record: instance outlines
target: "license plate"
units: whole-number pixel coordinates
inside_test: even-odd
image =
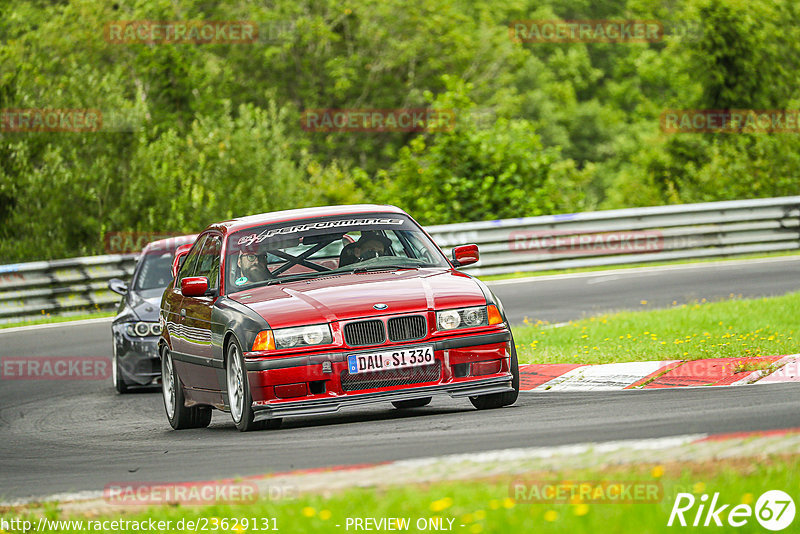
[[[429,365],[435,363],[434,354],[432,346],[424,346],[422,347],[408,348],[382,352],[373,353],[355,354],[348,355],[348,369],[350,374],[355,374],[365,372],[396,369]]]

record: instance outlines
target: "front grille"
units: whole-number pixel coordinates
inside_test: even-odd
[[[378,320],[362,321],[349,323],[344,326],[344,334],[345,342],[350,346],[360,346],[383,343],[385,339],[384,325],[382,321]]]
[[[389,340],[397,342],[420,339],[426,336],[427,332],[427,325],[425,317],[421,315],[414,315],[392,318],[390,318],[387,323]]]
[[[438,382],[441,377],[441,362],[438,360],[433,364],[425,366],[353,374],[343,371],[340,376],[343,391],[352,391],[419,383],[432,382]]]

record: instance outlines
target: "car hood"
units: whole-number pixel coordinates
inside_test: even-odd
[[[479,285],[469,276],[456,271],[446,270],[420,269],[348,274],[261,287],[230,294],[230,298],[249,307],[261,315],[274,328],[338,321],[382,315],[415,312],[433,309],[443,309],[486,304],[486,299]],[[384,304],[388,307],[380,311],[374,308],[374,304]]]
[[[143,321],[157,321],[158,319],[161,297],[163,290],[150,290],[146,291],[132,293],[128,303],[131,310],[136,319]]]

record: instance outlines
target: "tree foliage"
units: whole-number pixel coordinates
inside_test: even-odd
[[[800,109],[800,6],[790,0],[515,0],[500,3],[483,0],[303,0],[262,2],[206,0],[164,0],[112,2],[19,0],[0,9],[0,109],[99,109],[105,126],[98,132],[0,132],[0,263],[101,253],[106,231],[197,232],[209,222],[258,212],[331,203],[380,202],[401,205],[426,224],[609,208],[800,194],[800,136],[796,134],[667,134],[659,129],[659,115],[667,109]],[[664,41],[648,43],[519,43],[509,38],[509,24],[516,19],[659,19],[667,30]],[[114,44],[103,38],[106,24],[125,20],[251,20],[259,26],[259,41],[245,44]],[[450,132],[318,132],[303,130],[299,116],[307,109],[387,109],[426,107],[453,111],[458,119]]]

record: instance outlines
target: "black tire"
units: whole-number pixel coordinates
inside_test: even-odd
[[[112,358],[112,381],[115,391],[119,394],[124,394],[128,392],[128,387],[121,372],[116,352],[116,344],[114,347]]]
[[[233,421],[237,429],[243,432],[280,427],[281,419],[274,419],[256,422],[254,420],[254,412],[252,408],[252,399],[249,389],[249,383],[247,379],[244,357],[237,341],[233,338],[226,348],[226,379],[228,403]]]
[[[184,393],[176,370],[173,364],[171,354],[168,348],[164,347],[161,352],[162,374],[162,392],[167,418],[173,429],[178,430],[194,428],[204,428],[209,425],[212,417],[211,408],[207,406],[200,406],[186,407]]]
[[[481,410],[498,408],[515,403],[518,397],[520,385],[518,362],[516,350],[512,336],[510,343],[511,347],[510,351],[511,355],[510,365],[513,378],[512,383],[513,391],[479,396],[470,397],[470,401],[476,409]]]
[[[392,405],[397,409],[407,409],[423,407],[427,405],[433,400],[430,396],[426,398],[412,399],[409,400],[397,401],[392,402]]]

